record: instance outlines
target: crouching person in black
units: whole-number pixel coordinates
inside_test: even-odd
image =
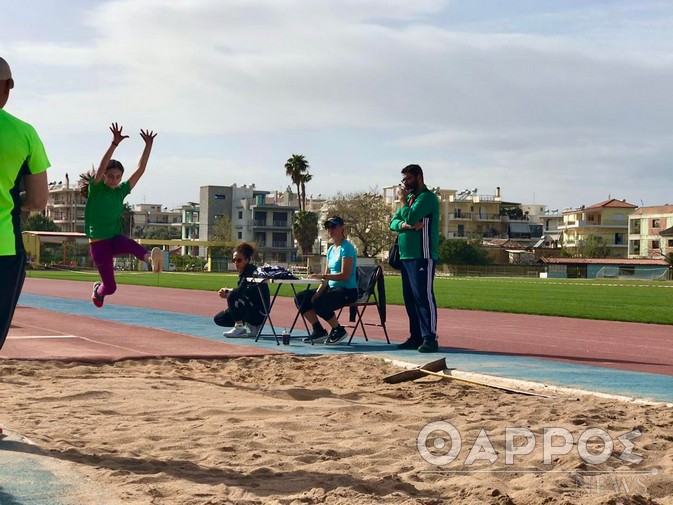
[[[259,284],[245,280],[254,276],[257,267],[251,263],[255,250],[251,244],[244,242],[237,245],[234,250],[232,260],[239,274],[237,287],[233,289],[222,288],[218,291],[218,295],[227,300],[227,308],[214,316],[214,321],[217,325],[232,328],[222,334],[226,337],[236,338],[256,336],[260,329],[260,325],[264,322],[266,311],[270,303],[269,287],[266,283]]]

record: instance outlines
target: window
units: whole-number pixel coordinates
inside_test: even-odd
[[[653,240],[652,243],[651,248],[654,249],[659,249],[660,247],[660,241],[658,240]]]
[[[280,233],[274,232],[272,235],[272,246],[278,248],[283,248],[287,247],[287,237],[286,233]]]
[[[238,214],[238,218],[239,220],[243,219],[243,211],[239,211]]]
[[[224,200],[226,197],[226,195],[222,194],[215,194],[214,197],[214,199],[219,200]]]
[[[242,232],[240,231],[236,234],[238,235],[238,239],[241,240],[242,238]]]
[[[652,222],[652,228],[659,228],[660,226],[660,220],[658,219],[653,219]]]
[[[273,212],[272,217],[273,221],[273,225],[279,227],[288,227],[288,214],[285,212]]]
[[[464,237],[464,225],[458,225],[457,236],[460,237]]]
[[[615,245],[621,245],[624,243],[623,238],[624,238],[622,233],[615,233],[614,240]]]
[[[668,239],[667,245],[669,246],[667,247],[673,247],[673,239]]]

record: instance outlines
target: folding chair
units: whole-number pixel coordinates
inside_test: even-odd
[[[349,305],[350,315],[350,321],[356,321],[347,344],[350,344],[355,333],[360,326],[366,341],[368,341],[365,325],[382,327],[388,344],[390,343],[385,322],[385,288],[383,278],[383,271],[381,267],[377,265],[357,266],[356,275],[358,287],[358,297],[357,301]],[[363,321],[363,316],[368,306],[376,306],[379,317],[379,323],[371,323]],[[339,313],[340,317],[343,307]]]

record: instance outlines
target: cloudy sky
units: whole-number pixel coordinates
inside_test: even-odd
[[[394,184],[406,163],[421,163],[429,185],[455,189],[478,188],[480,194],[493,194],[500,185],[504,200],[566,208],[619,197],[640,206],[673,203],[673,36],[673,3],[667,0],[121,0],[0,0],[0,54],[12,65],[16,86],[5,110],[34,124],[45,142],[52,165],[50,180],[72,179],[99,161],[111,138],[109,123],[117,120],[130,135],[114,156],[132,170],[143,147],[138,131],[145,127],[159,132],[147,172],[127,201],[176,205],[197,199],[200,185],[256,184],[257,189],[280,190],[289,185],[282,166],[291,154],[305,154],[314,177],[306,192],[326,196]]]

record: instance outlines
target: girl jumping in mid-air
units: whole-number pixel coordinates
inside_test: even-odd
[[[83,191],[88,197],[85,209],[85,234],[89,239],[91,256],[99,272],[102,282],[96,282],[93,288],[92,301],[96,307],[102,307],[105,296],[113,294],[116,290],[113,259],[115,256],[133,254],[140,260],[147,262],[155,272],[161,271],[162,251],[158,248],[153,248],[151,253],[136,242],[122,234],[121,221],[125,196],[129,194],[145,171],[156,133],[148,130],[140,130],[140,135],[145,142],[145,146],[136,170],[127,181],[121,182],[124,170],[120,162],[111,158],[118,144],[129,136],[122,134],[122,128],[114,122],[110,128],[114,138],[102,159],[100,165],[90,183],[84,186]]]

